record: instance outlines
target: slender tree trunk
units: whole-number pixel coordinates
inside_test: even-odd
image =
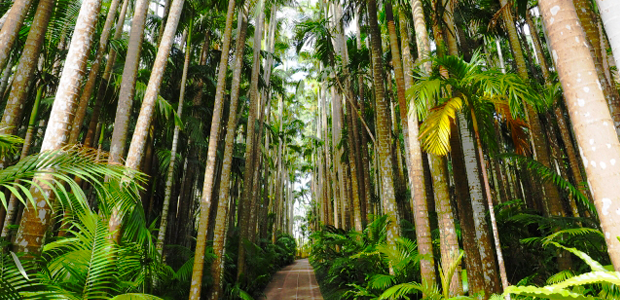
[[[421,260],[420,264],[422,279],[422,283],[429,285],[436,282],[435,268],[434,264],[431,232],[427,194],[424,171],[422,151],[417,137],[418,133],[413,131],[418,128],[417,112],[414,105],[410,105],[408,116],[408,122],[411,126],[411,130],[409,143],[411,148],[411,167],[414,179],[412,183],[413,188],[412,193],[413,198],[414,216],[419,252],[427,258]],[[427,31],[425,18],[421,0],[411,0],[414,22],[414,26],[419,59],[425,59],[429,57],[430,53],[430,43]],[[430,72],[430,62],[426,61],[422,64],[423,71]]]
[[[224,35],[222,46],[222,54],[219,66],[215,98],[209,140],[202,195],[200,202],[200,207],[201,211],[200,215],[195,254],[195,258],[192,275],[192,282],[189,299],[194,300],[200,299],[202,284],[202,279],[207,230],[209,221],[208,217],[211,204],[211,194],[213,188],[217,145],[219,140],[220,126],[223,110],[224,95],[226,88],[226,75],[228,67],[228,59],[230,47],[235,6],[235,0],[230,0],[228,6]]]
[[[146,19],[150,0],[137,0],[134,6],[134,14],[132,22],[127,53],[124,66],[120,91],[114,124],[114,130],[112,135],[109,156],[110,162],[121,163],[125,153],[127,135],[128,131],[129,121],[135,94],[135,88],[142,44],[144,36]]]
[[[362,221],[364,225],[367,224],[367,220],[370,209],[370,202],[372,198],[372,194],[370,176],[369,168],[368,147],[367,133],[362,130],[360,134],[360,140],[361,146],[360,150],[361,162],[361,169],[363,181],[364,199],[362,203],[363,217]],[[358,92],[359,96],[358,101],[358,105],[361,112],[365,111],[365,93],[363,76],[360,74],[358,77]],[[361,12],[358,16],[357,26],[358,24],[358,31],[356,36],[357,40],[357,46],[358,50],[362,50],[362,45],[360,25]],[[364,122],[362,112],[358,116],[363,124]]]
[[[16,41],[23,22],[31,6],[32,0],[16,0],[13,4],[10,10],[6,13],[6,18],[2,25],[0,32],[0,56],[0,70],[4,69],[8,62],[11,51],[15,42]]]
[[[43,94],[43,90],[44,86],[39,86],[33,107],[31,113],[20,156],[20,160],[21,160],[28,156],[33,140],[35,125],[38,115],[40,101]],[[15,194],[11,193],[5,217],[1,221],[3,225],[2,230],[0,237],[7,238],[9,234],[9,226],[12,225],[15,219],[15,214],[17,210],[19,203],[17,202],[17,198]]]
[[[596,20],[592,8],[592,3],[587,0],[574,0],[573,3],[589,45],[590,52],[594,60],[597,73],[599,77],[599,80],[607,100],[608,106],[616,128],[616,131],[620,133],[620,96],[617,89],[609,82],[604,70],[603,61],[603,55],[601,45],[601,41]],[[616,28],[620,28],[620,18],[615,17]],[[613,36],[618,34],[607,31]],[[606,12],[601,11],[601,18]],[[616,6],[616,9],[620,9],[620,6]],[[620,41],[620,35],[616,38]]]
[[[12,82],[9,96],[0,125],[0,130],[6,134],[15,134],[20,126],[22,120],[24,108],[28,97],[39,59],[40,53],[45,40],[45,36],[54,6],[54,0],[43,0],[39,2],[23,51]],[[0,159],[0,169],[5,167],[4,157]]]
[[[456,134],[451,134],[450,139],[451,152],[450,152],[455,189],[457,209],[460,226],[461,227],[463,248],[465,252],[464,261],[467,268],[467,276],[469,291],[469,295],[480,295],[483,291],[487,296],[494,293],[485,287],[485,277],[483,271],[486,266],[482,264],[479,251],[473,219],[473,213],[470,201],[470,191],[469,189],[463,152],[461,144],[460,136]],[[456,123],[452,122],[451,127],[451,132],[458,132]]]
[[[95,60],[92,62],[91,67],[86,84],[80,98],[73,122],[74,125],[71,130],[71,133],[68,144],[75,144],[78,139],[86,113],[89,101],[93,93],[97,77],[98,77],[101,64],[105,54],[112,27],[114,23],[120,0],[112,0],[109,9],[103,29],[100,36],[99,45]]]
[[[478,156],[480,163],[480,167],[484,185],[485,185],[485,190],[488,206],[495,246],[499,271],[503,289],[504,291],[508,286],[508,281],[499,237],[499,233],[495,216],[493,201],[492,200],[486,166],[484,156],[482,149],[481,139],[478,131],[476,117],[473,108],[471,108],[472,123],[474,128],[475,139],[477,144]],[[475,211],[476,209],[472,202],[472,207]],[[510,296],[508,295],[508,300],[510,300]]]
[[[116,61],[117,52],[113,49],[111,49],[108,55],[107,62],[98,89],[86,136],[84,141],[84,145],[89,146],[93,146],[98,141],[94,137],[97,132],[96,127],[99,122],[99,118],[101,110],[103,99],[105,96],[112,73],[112,69]],[[115,34],[113,38],[117,40],[122,37],[124,22],[126,17],[129,0],[123,0],[123,2],[116,26]]]
[[[559,77],[565,92],[565,97],[578,143],[581,147],[582,157],[593,195],[594,201],[598,211],[609,254],[615,269],[620,272],[620,241],[615,237],[620,236],[620,219],[617,215],[620,211],[620,200],[615,185],[620,175],[616,161],[620,159],[620,144],[613,126],[612,119],[606,106],[605,95],[597,85],[597,78],[594,61],[590,55],[588,47],[582,42],[586,37],[580,26],[574,26],[578,21],[578,16],[570,0],[546,0],[539,3],[554,55]],[[570,30],[565,27],[570,24],[572,26]],[[601,12],[607,8],[601,6]],[[587,110],[590,114],[583,113]]]
[[[250,103],[247,125],[245,159],[245,169],[243,181],[244,185],[241,202],[244,207],[243,214],[240,218],[239,252],[237,259],[237,280],[239,280],[246,271],[245,253],[244,240],[248,238],[250,229],[249,223],[252,211],[256,209],[253,203],[253,197],[254,169],[257,165],[254,155],[254,149],[257,145],[255,142],[255,133],[258,114],[259,95],[258,84],[260,70],[261,54],[260,56],[264,13],[262,9],[262,1],[261,8],[256,21],[254,37],[253,62],[249,95]]]
[[[440,233],[441,264],[444,270],[450,268],[457,258],[459,254],[459,247],[450,199],[448,184],[446,180],[447,176],[446,162],[445,158],[429,154],[428,157],[433,182],[433,186],[435,194],[435,208],[437,215]],[[463,294],[460,272],[461,267],[457,267],[457,270],[451,280],[450,287],[450,295],[455,296]]]
[[[159,95],[160,86],[163,79],[165,68],[172,45],[183,6],[185,0],[174,0],[170,19],[167,25],[162,42],[159,48],[142,104],[134,132],[125,164],[126,167],[136,170],[138,169],[143,157],[147,137],[152,120],[156,100]],[[116,242],[120,242],[121,234],[120,230],[121,228],[122,217],[119,212],[115,207],[109,222],[109,229],[113,234],[113,238]],[[113,159],[112,148],[110,154],[110,159]],[[118,110],[117,112],[117,121],[118,119]],[[113,135],[113,144],[114,142],[114,133]],[[116,134],[116,126],[114,131]]]
[[[613,55],[615,59],[616,66],[620,66],[620,16],[618,16],[618,12],[620,8],[620,3],[613,1],[596,0],[599,9],[598,10],[609,39],[610,44]]]
[[[179,125],[175,125],[173,136],[170,159],[167,172],[163,204],[160,225],[156,247],[161,256],[163,252],[163,247],[167,225],[169,206],[172,190],[173,178],[180,131]],[[187,34],[192,32],[192,26],[190,25],[189,30],[185,32],[184,36],[187,36],[184,65],[181,82],[181,87],[177,111],[178,118],[182,117],[185,94],[187,77],[191,55],[191,34]]]
[[[90,49],[98,14],[101,6],[101,0],[85,0],[82,4],[77,20],[73,36],[56,96],[41,148],[41,152],[60,149],[68,138],[70,127],[69,121],[71,113],[75,107],[80,83],[86,68],[87,60]],[[14,250],[20,252],[39,253],[45,241],[45,235],[52,221],[51,209],[43,195],[51,195],[51,191],[46,188],[42,190],[34,188],[32,190],[34,200],[37,205],[37,210],[31,209],[25,210],[20,223],[15,242]]]
[[[8,62],[7,66],[4,70],[4,72],[0,81],[0,98],[3,98],[3,96],[8,85],[9,81],[9,79],[13,73],[14,59],[11,57]]]
[[[381,37],[377,19],[377,9],[375,0],[368,0],[367,7],[369,18],[370,33],[372,50],[372,58],[374,73],[374,78],[375,96],[377,116],[377,145],[380,163],[381,197],[384,213],[388,215],[387,236],[387,241],[389,245],[394,245],[395,241],[400,235],[400,223],[394,191],[394,178],[392,170],[391,151],[391,135],[389,119],[389,102],[385,94],[384,86],[383,67],[381,43]]]
[[[180,18],[185,0],[173,0],[169,18],[167,21],[166,26],[152,71],[142,104],[127,157],[126,166],[134,169],[138,168],[143,156],[148,130],[151,124],[156,101],[158,96],[166,65]]]

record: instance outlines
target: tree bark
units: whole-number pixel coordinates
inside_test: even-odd
[[[82,4],[77,20],[73,36],[56,95],[41,148],[41,152],[61,149],[69,136],[70,124],[69,120],[76,103],[80,83],[86,68],[87,60],[90,49],[98,14],[101,6],[101,0],[85,0]],[[45,241],[45,235],[52,221],[51,209],[43,194],[51,195],[51,191],[46,188],[42,190],[34,188],[31,191],[38,210],[31,209],[25,210],[21,219],[14,246],[16,252],[40,253]]]
[[[159,252],[160,256],[163,254],[163,248],[167,226],[168,213],[170,200],[172,192],[172,189],[174,170],[176,159],[180,129],[179,125],[175,125],[173,136],[170,159],[167,172],[165,188],[160,225],[156,247]],[[191,55],[191,34],[187,34],[192,32],[192,27],[190,24],[189,30],[185,32],[184,36],[187,35],[185,59],[181,81],[181,87],[177,111],[178,118],[182,117],[185,94],[187,77]],[[166,39],[166,35],[164,32],[164,39]]]
[[[620,236],[620,198],[615,187],[616,182],[620,179],[620,165],[616,165],[620,158],[620,145],[613,125],[611,116],[607,108],[604,94],[597,84],[597,77],[594,62],[587,47],[583,42],[586,38],[581,26],[574,26],[578,21],[578,16],[570,0],[546,0],[539,3],[545,25],[548,32],[553,55],[560,80],[562,84],[575,135],[582,152],[582,157],[593,195],[594,201],[598,211],[609,254],[616,271],[620,271],[620,241],[615,237]],[[602,11],[606,10],[601,5]]]
[[[8,62],[11,51],[15,42],[16,41],[23,22],[31,6],[32,0],[16,0],[13,4],[9,12],[7,12],[6,18],[0,31],[0,48],[0,70],[4,69]]]
[[[607,33],[612,52],[615,59],[616,66],[620,66],[620,16],[618,16],[618,12],[620,8],[620,3],[613,1],[596,0],[599,10],[600,16],[602,20],[604,26]]]
[[[150,1],[148,0],[137,0],[134,6],[134,14],[132,22],[127,53],[124,66],[120,91],[114,124],[114,130],[112,135],[109,156],[110,162],[117,163],[123,163],[122,160],[125,154],[126,142],[130,116],[132,108],[132,104],[134,101],[136,80],[140,59],[140,55],[145,29],[145,24]]]
[[[5,134],[15,134],[20,126],[23,117],[23,113],[39,60],[40,53],[45,40],[45,36],[54,6],[54,0],[44,0],[39,2],[23,51],[12,82],[9,96],[0,125],[0,130]],[[5,167],[5,159],[3,156],[0,160],[0,169]],[[16,10],[15,6],[12,10]]]
[[[214,177],[216,157],[216,152],[219,140],[220,126],[223,110],[224,95],[226,88],[226,75],[228,67],[228,59],[232,34],[232,24],[234,19],[235,1],[230,0],[228,6],[223,42],[222,43],[222,55],[220,60],[213,112],[209,137],[209,141],[202,194],[200,202],[200,208],[201,210],[198,229],[195,255],[189,299],[194,300],[200,299],[202,284],[202,279],[207,230],[209,221],[208,217],[211,203],[211,195],[214,183]]]
[[[372,58],[374,73],[373,79],[375,90],[375,96],[377,116],[377,142],[380,165],[381,197],[384,213],[388,215],[387,236],[387,244],[394,245],[395,241],[400,235],[400,223],[394,191],[394,180],[391,157],[392,155],[391,142],[389,102],[385,95],[381,41],[381,36],[377,19],[377,9],[375,0],[368,0],[367,7],[368,12],[372,51]]]
[[[250,101],[249,113],[247,123],[245,158],[245,168],[243,180],[244,186],[241,202],[244,207],[243,213],[240,217],[239,253],[237,259],[237,281],[246,271],[245,253],[244,240],[248,238],[250,228],[249,223],[253,209],[255,212],[255,207],[253,203],[254,170],[256,165],[254,154],[254,149],[257,145],[255,142],[256,123],[258,119],[259,92],[258,87],[258,83],[260,72],[261,54],[260,56],[263,27],[263,21],[264,15],[262,3],[256,21],[254,37],[253,58],[253,62],[249,95]]]
[[[408,120],[412,130],[409,142],[411,149],[412,161],[411,168],[413,173],[413,188],[412,192],[413,200],[412,207],[414,207],[414,218],[419,250],[420,254],[427,256],[420,263],[422,279],[423,284],[429,285],[437,281],[436,280],[431,232],[427,194],[424,170],[424,161],[419,141],[416,137],[418,136],[418,132],[413,132],[418,126],[417,112],[412,104],[409,109]],[[421,0],[412,0],[411,4],[412,8],[418,53],[418,60],[427,59],[430,55],[430,43],[427,31],[425,18]],[[429,61],[425,61],[422,65],[423,72],[431,72],[431,65]]]
[[[102,78],[99,85],[88,127],[88,130],[84,141],[84,145],[89,146],[93,146],[98,141],[94,137],[98,132],[96,128],[99,120],[103,99],[105,96],[112,73],[112,69],[116,61],[117,52],[113,49],[111,49],[108,55],[106,66],[102,75]],[[117,40],[122,37],[124,22],[126,17],[129,0],[123,0],[123,1],[118,20],[117,19],[115,34],[113,38]]]
[[[435,194],[435,208],[437,215],[440,233],[441,263],[444,270],[450,268],[455,261],[459,254],[459,247],[451,204],[448,185],[446,180],[447,174],[446,163],[445,158],[429,154],[428,157],[433,182],[433,186]],[[450,288],[450,296],[457,296],[463,294],[460,272],[461,268],[457,267],[456,271],[453,276],[449,287],[442,288]]]
[[[105,53],[118,7],[120,3],[120,0],[112,0],[109,9],[103,29],[100,36],[99,45],[95,60],[92,62],[91,67],[86,84],[80,98],[73,122],[74,126],[72,128],[68,144],[75,144],[78,139],[86,113],[89,101],[93,93],[96,81],[99,74],[99,70]]]

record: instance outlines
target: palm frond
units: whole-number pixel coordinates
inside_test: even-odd
[[[463,106],[463,100],[458,97],[453,97],[441,105],[433,108],[428,116],[420,128],[420,139],[424,150],[432,154],[442,156],[447,155],[450,151],[451,122],[456,118],[456,114]]]

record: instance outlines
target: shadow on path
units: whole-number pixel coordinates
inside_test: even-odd
[[[273,277],[271,281],[265,290],[265,296],[260,298],[262,300],[287,300],[291,299],[308,300],[323,300],[313,269],[306,258],[301,260],[297,260],[292,264],[277,272]]]

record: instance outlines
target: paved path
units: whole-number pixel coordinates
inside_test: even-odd
[[[265,297],[262,297],[263,300],[287,300],[291,299],[308,300],[321,300],[323,299],[313,270],[307,259],[294,261],[294,263],[277,272],[273,277],[271,281],[265,290]]]

